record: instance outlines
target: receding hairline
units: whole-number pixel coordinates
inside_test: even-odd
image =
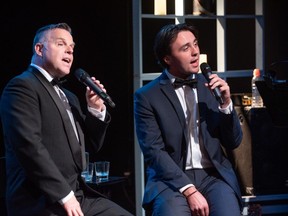
[[[72,30],[70,26],[66,23],[59,23],[55,24],[50,24],[42,27],[37,30],[34,38],[33,41],[32,50],[34,54],[34,48],[37,43],[42,39],[47,32],[58,29],[62,29],[68,31],[72,36]]]

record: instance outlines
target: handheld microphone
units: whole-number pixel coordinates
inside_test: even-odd
[[[79,68],[75,70],[74,74],[78,80],[95,92],[104,102],[108,104],[112,107],[114,108],[115,107],[115,103],[112,100],[110,96],[106,93],[99,87],[96,85],[90,77],[88,73],[86,73],[83,69]]]
[[[212,71],[210,67],[207,63],[202,63],[200,66],[200,68],[204,76],[209,83],[210,81],[209,77],[212,73]],[[221,97],[221,93],[219,88],[217,87],[213,89],[213,93],[219,103],[222,105],[224,104],[223,99]]]

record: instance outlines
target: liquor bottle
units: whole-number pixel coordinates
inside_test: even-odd
[[[262,81],[263,79],[261,78],[261,74],[259,69],[254,69],[253,73],[252,82],[251,80],[252,88],[252,102],[251,106],[254,108],[264,107],[263,106],[263,101],[261,96],[255,83],[257,81]]]

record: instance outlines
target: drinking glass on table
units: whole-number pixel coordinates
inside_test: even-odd
[[[98,161],[96,162],[95,163],[95,169],[96,181],[101,182],[108,181],[109,177],[110,162],[108,161]]]
[[[90,162],[89,161],[89,153],[87,152],[85,152],[86,166],[85,170],[83,170],[81,174],[82,178],[86,181],[84,182],[92,182],[93,175],[94,171],[94,163]]]

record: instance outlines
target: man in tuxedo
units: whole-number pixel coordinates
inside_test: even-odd
[[[134,109],[137,137],[145,159],[146,175],[146,183],[143,201],[143,207],[154,215],[173,216],[177,215],[186,216],[196,215],[207,216],[241,216],[241,196],[237,179],[231,164],[224,154],[222,148],[231,149],[238,147],[242,139],[242,133],[239,121],[230,98],[230,92],[228,84],[216,74],[210,74],[208,83],[201,72],[199,73],[199,60],[200,50],[198,44],[198,35],[195,27],[183,24],[163,26],[156,36],[154,48],[157,59],[164,68],[162,74],[157,78],[136,91],[134,97]],[[219,89],[223,103],[219,104],[211,92],[217,87]]]
[[[30,66],[21,74],[10,80],[3,91],[0,108],[4,135],[7,177],[6,198],[7,214],[13,216],[32,216],[53,215],[86,216],[99,215],[103,216],[122,215],[131,215],[128,211],[87,186],[81,176],[81,172],[85,166],[85,148],[93,149],[96,153],[102,147],[108,125],[111,118],[102,99],[87,87],[86,91],[87,113],[83,114],[76,95],[60,86],[59,79],[69,74],[73,60],[74,48],[75,44],[72,37],[71,28],[65,23],[46,25],[37,31],[33,43],[33,54]],[[105,88],[99,81],[92,77],[93,82],[106,92]]]

